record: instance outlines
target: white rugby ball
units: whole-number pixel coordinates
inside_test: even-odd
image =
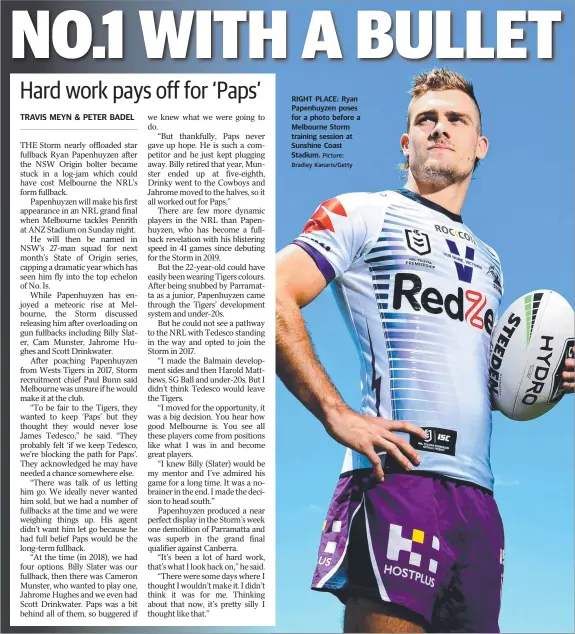
[[[531,420],[541,416],[554,407],[564,394],[562,374],[566,358],[573,356],[575,325],[575,314],[569,303],[559,294],[550,290],[537,290],[520,297],[504,312],[494,329],[491,340],[489,377],[491,394],[494,405],[508,418],[519,421]]]

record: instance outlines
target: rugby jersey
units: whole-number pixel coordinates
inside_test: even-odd
[[[356,345],[359,356],[363,414],[413,422],[426,430],[426,440],[405,435],[419,451],[422,461],[413,471],[421,470],[471,482],[492,490],[493,479],[490,463],[491,413],[489,385],[490,336],[496,320],[503,291],[502,272],[498,254],[475,235],[463,222],[461,217],[410,191],[402,190],[371,193],[347,193],[321,203],[295,242],[311,256],[333,290],[338,306]],[[341,473],[371,467],[369,459],[348,448]],[[384,467],[387,455],[381,451]]]

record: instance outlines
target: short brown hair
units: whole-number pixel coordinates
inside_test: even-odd
[[[413,78],[413,87],[409,92],[412,97],[412,101],[420,97],[429,91],[460,90],[469,96],[476,105],[479,116],[479,124],[478,131],[481,135],[481,111],[474,92],[473,84],[464,78],[461,74],[446,68],[436,68],[418,75]],[[409,167],[409,157],[406,157],[404,162],[400,164],[400,169],[407,171]],[[410,128],[410,114],[411,102],[406,115],[407,123],[407,132]],[[475,159],[474,171],[479,164],[479,159]]]

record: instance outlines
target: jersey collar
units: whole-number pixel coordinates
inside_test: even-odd
[[[424,205],[447,216],[451,220],[456,222],[463,223],[461,215],[449,211],[443,207],[418,194],[411,191],[405,188],[402,188],[394,191],[400,194]]]

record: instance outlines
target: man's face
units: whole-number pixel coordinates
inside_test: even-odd
[[[410,170],[416,181],[447,185],[463,181],[471,175],[476,158],[481,159],[486,155],[488,146],[487,139],[479,134],[479,113],[472,99],[461,90],[446,90],[444,91],[429,91],[411,102],[409,113],[410,129],[401,137],[401,144],[404,155],[408,157]]]

